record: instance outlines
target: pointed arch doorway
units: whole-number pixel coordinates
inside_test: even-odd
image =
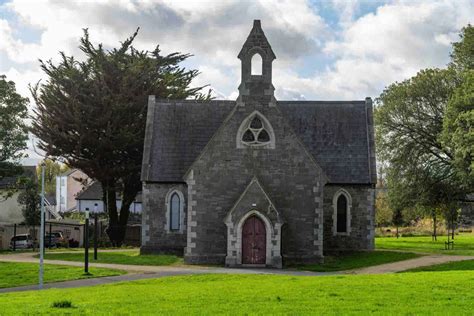
[[[252,215],[246,219],[242,229],[242,264],[266,264],[266,231],[265,224],[258,216]]]

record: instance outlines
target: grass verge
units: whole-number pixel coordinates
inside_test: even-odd
[[[4,315],[61,313],[66,311],[53,307],[54,302],[67,300],[73,307],[66,312],[73,315],[85,315],[122,314],[146,315],[169,314],[173,315],[258,314],[290,314],[294,315],[311,314],[336,315],[359,314],[363,315],[376,314],[424,315],[428,314],[451,315],[470,315],[474,309],[474,292],[471,287],[474,282],[474,272],[413,273],[378,275],[365,275],[310,277],[282,276],[278,275],[202,275],[171,277],[73,289],[56,289],[18,293],[0,294],[0,309]]]
[[[371,252],[356,252],[335,256],[325,256],[323,264],[300,265],[296,266],[296,269],[319,272],[328,272],[349,270],[366,267],[388,263],[400,261],[415,258],[421,256],[413,253],[409,253],[386,251],[373,251]]]
[[[143,265],[164,266],[182,263],[182,258],[172,255],[140,255],[139,250],[110,252],[100,252],[100,249],[98,255],[98,260],[94,260],[91,251],[89,257],[91,263],[111,263],[116,264],[139,265]],[[54,260],[77,261],[84,261],[84,253],[46,253],[45,259]]]
[[[0,262],[0,288],[14,287],[26,285],[38,284],[38,273],[39,265],[34,263]],[[44,276],[44,283],[54,282],[74,280],[79,279],[92,278],[125,274],[125,271],[101,268],[89,268],[90,275],[85,275],[82,267],[73,267],[61,265],[45,265]]]
[[[376,249],[386,249],[406,251],[413,251],[429,253],[435,253],[449,255],[474,255],[474,234],[470,233],[463,233],[455,236],[454,243],[454,250],[445,250],[444,242],[447,241],[447,236],[438,236],[438,241],[432,241],[431,236],[425,236],[403,237],[398,238],[392,237],[377,237],[375,240]]]
[[[474,260],[467,260],[463,261],[452,262],[441,264],[416,268],[404,271],[402,272],[415,272],[434,271],[438,272],[439,271],[469,271],[474,270]],[[474,290],[474,285],[472,289]]]

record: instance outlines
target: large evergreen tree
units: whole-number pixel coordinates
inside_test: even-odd
[[[33,132],[41,139],[40,148],[52,157],[62,157],[69,166],[83,170],[87,175],[101,183],[109,219],[108,234],[113,244],[120,245],[124,239],[130,206],[141,189],[140,177],[148,95],[155,95],[159,98],[181,99],[190,98],[205,98],[200,92],[202,87],[190,88],[191,81],[199,74],[196,70],[187,70],[178,65],[191,55],[178,53],[162,55],[158,46],[152,51],[140,51],[131,46],[139,30],[118,47],[107,51],[101,44],[96,46],[91,43],[86,29],[81,40],[80,50],[86,55],[82,62],[61,52],[61,61],[56,65],[49,61],[45,62],[41,61],[41,67],[47,76],[47,81],[32,88],[32,93],[37,104],[33,125]],[[116,199],[119,195],[122,200],[121,210],[117,210]]]
[[[0,180],[6,177],[13,177],[21,174],[23,170],[19,164],[19,160],[25,156],[23,151],[26,147],[27,134],[26,127],[24,120],[27,116],[27,109],[28,99],[23,97],[16,92],[14,81],[7,81],[6,76],[0,74]],[[3,192],[0,199],[8,197],[12,193],[11,189]]]

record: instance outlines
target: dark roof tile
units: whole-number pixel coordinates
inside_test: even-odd
[[[371,110],[364,101],[278,101],[278,106],[298,136],[328,176],[330,183],[375,183],[375,168],[370,166],[368,156],[373,150],[373,134],[369,140],[368,123],[371,119]],[[235,106],[235,101],[172,101],[168,100],[156,101],[151,99],[149,108],[142,174],[142,181],[159,182],[183,182],[183,176],[202,151],[217,130]]]

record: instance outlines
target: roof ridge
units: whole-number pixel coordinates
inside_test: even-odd
[[[333,100],[326,100],[328,101],[322,100],[277,100],[277,103],[283,103],[287,104],[291,103],[295,104],[297,103],[316,104],[351,104],[356,103],[365,104],[366,100],[343,100],[339,101]]]
[[[176,103],[221,103],[234,103],[237,101],[233,100],[212,99],[210,100],[200,100],[180,99],[172,99],[160,98],[156,98],[155,101],[157,102]]]

